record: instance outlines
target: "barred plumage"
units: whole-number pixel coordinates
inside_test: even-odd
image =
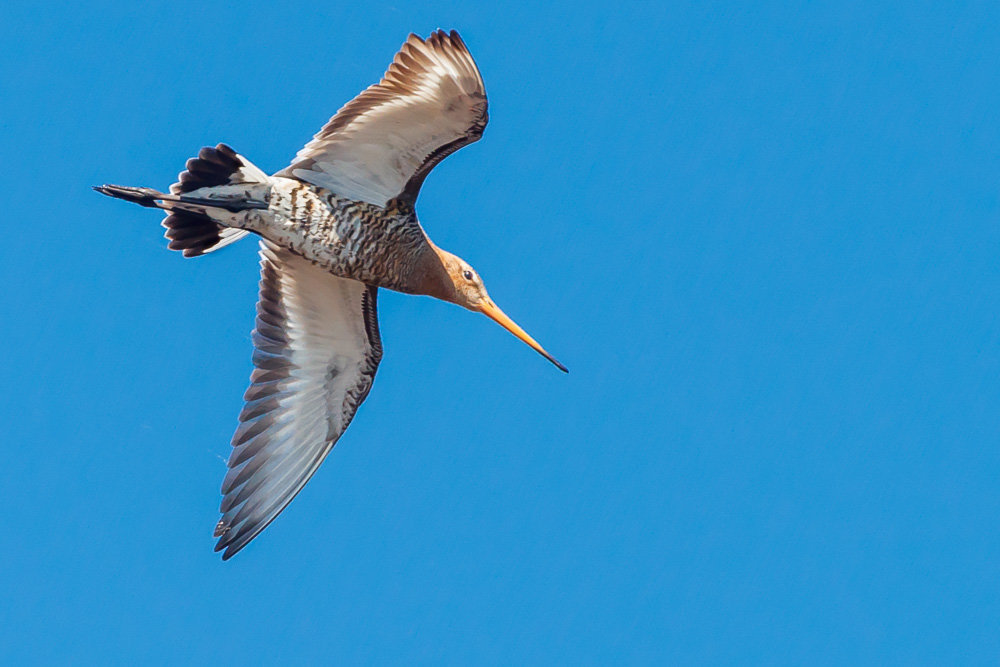
[[[251,380],[233,440],[215,537],[225,560],[241,550],[277,516],[306,483],[345,430],[370,391],[383,351],[377,320],[377,288],[433,296],[488,315],[561,369],[566,370],[493,303],[477,273],[464,260],[433,245],[417,220],[414,204],[425,176],[445,156],[480,137],[488,119],[485,90],[479,71],[457,32],[436,31],[426,41],[411,34],[382,79],[343,107],[300,153],[289,167],[270,177],[225,144],[202,149],[166,194],[147,188],[100,186],[100,193],[164,210],[169,246],[191,256],[213,251],[252,232],[260,237],[261,275]]]

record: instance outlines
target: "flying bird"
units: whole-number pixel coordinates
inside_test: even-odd
[[[241,550],[275,519],[312,476],[351,421],[370,389],[383,352],[376,307],[378,288],[435,297],[487,315],[562,370],[567,370],[492,301],[478,273],[463,259],[434,245],[419,223],[414,208],[423,181],[432,168],[452,152],[481,138],[488,119],[486,94],[481,74],[458,33],[438,30],[425,40],[411,33],[380,80],[342,107],[286,167],[271,177],[225,144],[202,148],[166,193],[149,188],[106,185],[94,188],[105,195],[164,210],[167,246],[191,257],[215,251],[251,233],[260,237],[260,292],[252,340],[254,368],[232,444],[215,538],[225,561]]]

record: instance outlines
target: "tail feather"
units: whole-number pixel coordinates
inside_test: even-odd
[[[216,250],[244,237],[249,231],[224,225],[206,213],[206,208],[218,218],[221,211],[238,212],[256,208],[267,208],[267,203],[243,198],[227,199],[224,193],[200,190],[252,183],[267,183],[269,179],[266,174],[225,144],[218,144],[215,148],[209,147],[202,148],[197,157],[188,160],[176,183],[171,186],[167,194],[148,188],[106,185],[93,188],[103,194],[146,206],[165,209],[167,214],[162,224],[166,229],[165,236],[170,242],[168,248],[182,251],[185,257],[197,256]]]
[[[200,150],[198,156],[187,161],[183,172],[179,174],[178,181],[170,186],[170,192],[176,194],[191,193],[204,188],[251,182],[267,182],[267,175],[237,153],[228,145],[219,143],[215,148],[205,147]],[[205,216],[190,212],[172,211],[161,223],[166,229],[165,236],[169,241],[168,248],[182,251],[185,257],[196,256],[217,250],[244,237],[248,231],[226,227]]]
[[[248,232],[242,229],[225,227],[217,224],[201,215],[182,212],[173,212],[164,219],[162,224],[166,229],[165,236],[169,241],[168,248],[172,250],[182,250],[185,257],[196,256],[219,249],[244,237]]]
[[[215,148],[205,147],[200,150],[198,157],[189,159],[185,166],[185,171],[179,174],[178,181],[170,187],[170,192],[174,194],[188,193],[206,187],[215,187],[233,184],[267,181],[267,175],[228,146],[220,143]]]

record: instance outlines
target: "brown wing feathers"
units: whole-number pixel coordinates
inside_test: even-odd
[[[426,40],[412,34],[398,52],[380,82],[368,88],[341,109],[299,153],[293,163],[277,175],[296,178],[330,189],[339,195],[379,205],[398,197],[413,201],[428,171],[450,153],[480,138],[488,121],[487,102],[483,81],[475,63],[457,32],[448,33],[438,30]]]

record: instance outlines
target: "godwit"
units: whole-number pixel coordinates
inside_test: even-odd
[[[486,92],[478,68],[457,32],[436,31],[426,41],[411,33],[380,81],[343,106],[285,169],[270,177],[225,144],[202,149],[166,193],[147,188],[106,185],[94,188],[106,195],[165,210],[168,245],[189,257],[212,252],[251,233],[260,236],[261,280],[254,339],[254,366],[222,487],[221,518],[214,531],[225,561],[240,551],[280,513],[308,481],[349,424],[370,390],[382,353],[376,308],[378,287],[435,297],[487,315],[565,372],[565,368],[494,304],[477,272],[464,260],[435,246],[419,223],[413,208],[425,177],[445,156],[480,138],[488,120]]]

